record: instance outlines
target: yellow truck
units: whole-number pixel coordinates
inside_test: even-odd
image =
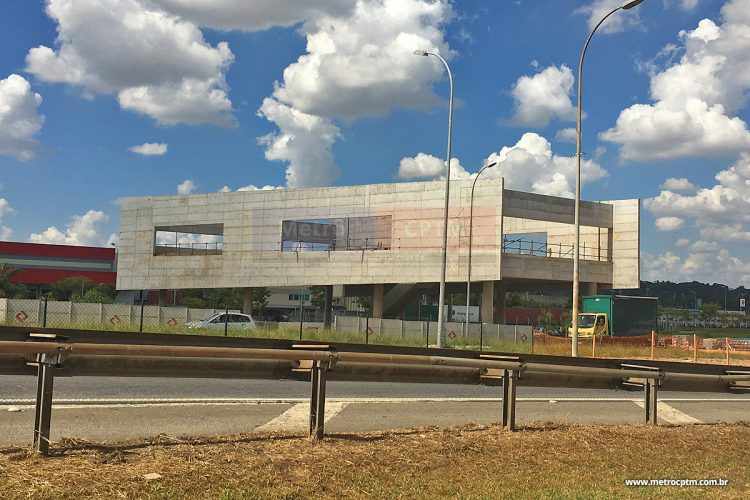
[[[657,305],[658,299],[654,297],[642,297],[615,295],[596,295],[582,298],[582,311],[578,317],[578,333],[579,337],[604,336],[633,336],[646,335],[657,328]],[[572,326],[568,331],[568,335],[572,335]]]

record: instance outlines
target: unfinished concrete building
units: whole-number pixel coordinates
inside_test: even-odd
[[[346,296],[370,296],[373,317],[402,317],[405,305],[416,300],[417,290],[436,286],[440,279],[444,189],[442,182],[414,182],[341,187],[265,190],[194,195],[129,198],[122,202],[117,284],[119,290],[328,286],[343,285]],[[478,181],[473,201],[471,270],[473,305],[479,305],[483,322],[503,322],[505,289],[526,285],[570,287],[572,273],[574,200],[504,189],[502,178]],[[601,287],[638,288],[640,283],[639,248],[639,199],[581,203],[581,277],[583,294],[595,293]],[[449,217],[447,280],[451,289],[465,290],[468,269],[471,180],[457,180],[452,183]]]

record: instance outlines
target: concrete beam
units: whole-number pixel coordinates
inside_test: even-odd
[[[574,217],[575,203],[573,199],[564,198],[510,190],[504,190],[503,197],[503,215],[507,217],[570,224],[574,224]],[[586,226],[609,228],[613,228],[613,209],[611,205],[603,203],[581,201],[581,225]]]

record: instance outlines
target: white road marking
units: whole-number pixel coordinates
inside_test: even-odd
[[[267,404],[296,404],[309,402],[309,398],[165,398],[97,399],[92,398],[68,399],[61,398],[53,400],[54,409],[88,408],[92,407],[107,408],[165,406],[206,406],[229,405]],[[378,398],[358,397],[351,398],[327,398],[327,403],[447,403],[451,402],[470,403],[500,403],[502,398],[460,397],[382,397]],[[642,398],[600,397],[561,397],[553,399],[559,403],[572,402],[623,402],[642,403]],[[737,403],[750,402],[750,398],[664,398],[659,402],[686,402]],[[0,410],[7,410],[11,405],[25,409],[34,408],[35,399],[0,399]],[[545,402],[549,404],[550,398],[530,397],[518,397],[517,402]]]
[[[657,417],[671,424],[679,425],[692,424],[699,424],[704,422],[683,412],[677,409],[663,401],[659,401],[657,404]],[[639,401],[634,401],[636,405],[642,408],[645,408],[645,403],[641,400]]]
[[[309,425],[309,418],[310,406],[309,402],[296,404],[277,417],[260,426],[256,427],[255,432],[293,431],[306,430]],[[325,423],[343,411],[348,404],[343,402],[326,402],[325,411]]]

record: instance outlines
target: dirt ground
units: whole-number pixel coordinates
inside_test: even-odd
[[[26,449],[0,449],[0,495],[4,498],[304,498],[316,497],[329,498],[633,498],[749,498],[750,486],[750,424],[672,427],[626,426],[564,426],[537,423],[512,434],[497,427],[470,426],[443,430],[428,428],[377,433],[328,436],[324,441],[316,444],[301,436],[284,435],[215,437],[207,439],[179,439],[162,436],[142,442],[100,444],[67,440],[54,446],[51,458],[38,457]],[[667,486],[641,487],[625,486],[625,479],[724,479],[730,481],[725,487]]]

